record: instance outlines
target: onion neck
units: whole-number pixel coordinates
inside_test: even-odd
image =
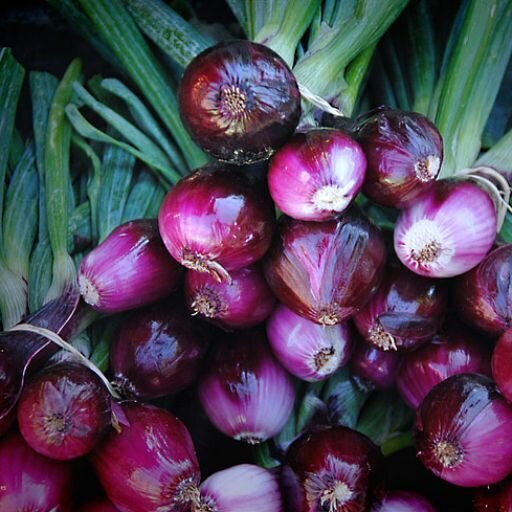
[[[79,289],[81,295],[86,303],[94,307],[98,305],[100,301],[100,296],[99,292],[97,288],[90,279],[81,273],[78,279]]]
[[[216,318],[223,315],[225,308],[218,295],[209,289],[205,288],[197,292],[191,305],[191,308],[194,314],[198,314],[208,318]]]
[[[353,496],[353,492],[348,485],[344,481],[336,479],[330,474],[326,473],[322,475],[311,473],[305,481],[305,486],[308,502],[317,503],[318,509],[327,512],[338,512]]]
[[[395,338],[383,328],[379,321],[376,321],[375,325],[369,329],[369,338],[373,345],[380,349],[384,351],[393,350],[397,351],[397,346]]]
[[[439,171],[441,162],[439,157],[434,155],[428,155],[428,156],[416,162],[414,168],[416,176],[420,182],[426,183],[435,179]]]
[[[217,262],[205,255],[197,252],[188,251],[184,251],[183,255],[181,259],[181,264],[187,268],[198,272],[207,273],[214,277],[217,281],[222,282],[232,283],[231,277],[224,267]]]
[[[346,190],[336,185],[325,185],[316,190],[312,197],[312,202],[317,209],[321,211],[327,211],[342,212],[347,206],[349,200],[346,196]]]
[[[339,361],[338,353],[334,347],[330,346],[331,347],[325,347],[315,353],[312,359],[313,362],[312,367],[317,374],[322,375],[326,375],[330,374],[337,368]]]
[[[265,437],[262,435],[258,433],[246,432],[242,432],[235,436],[236,440],[244,442],[253,445],[259,444],[265,441]]]
[[[217,505],[211,497],[207,496],[200,496],[198,502],[193,505],[193,512],[218,512],[219,510]]]
[[[450,469],[455,467],[461,463],[463,457],[463,453],[460,447],[456,444],[452,442],[444,440],[442,440],[434,443],[432,450],[432,454],[435,460],[444,468]]]

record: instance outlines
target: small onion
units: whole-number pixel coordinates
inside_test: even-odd
[[[491,484],[500,481],[512,472],[512,409],[496,390],[492,381],[483,375],[475,374],[461,374],[450,377],[434,387],[424,399],[418,412],[415,433],[415,440],[418,456],[425,466],[437,476],[451,483],[464,487],[473,487]]]
[[[368,165],[366,178],[363,187],[363,193],[374,202],[386,206],[401,208],[412,204],[417,197],[431,186],[439,173],[443,157],[443,148],[442,139],[437,129],[429,119],[421,114],[396,110],[381,110],[365,118],[357,128],[357,139],[366,154]]]
[[[243,173],[224,167],[212,166],[204,167],[183,179],[167,193],[159,212],[159,227],[164,243],[174,259],[186,267],[196,271],[209,273],[219,280],[231,281],[228,272],[249,266],[259,260],[269,248],[275,223],[274,208],[269,197],[253,185]]]
[[[80,363],[64,362],[45,369],[26,385],[19,402],[17,414],[20,432],[32,449],[47,457],[62,460],[67,460],[83,456],[92,450],[111,424],[111,415],[110,396],[97,375]]]
[[[199,501],[193,506],[192,512],[283,512],[283,508],[281,492],[279,486],[278,478],[268,470],[252,464],[242,464],[217,472],[210,476],[201,484]]]
[[[503,245],[492,250],[476,268],[458,278],[455,288],[456,306],[462,320],[472,327],[491,335],[499,335],[512,326],[512,245]]]
[[[97,310],[107,313],[112,313],[124,311],[152,303],[168,295],[177,285],[181,272],[179,265],[169,256],[159,235],[157,223],[155,220],[134,220],[115,228],[106,239],[85,256],[80,265],[78,280],[81,294],[85,301]]]
[[[274,201],[281,211],[295,219],[309,221],[323,221],[332,220],[349,206],[361,187],[365,176],[366,160],[363,151],[356,141],[342,132],[334,129],[320,128],[296,135],[272,158],[268,175],[269,191]]]
[[[354,319],[355,325],[361,335],[367,342],[382,350],[408,350],[416,348],[437,332],[443,322],[447,299],[447,291],[441,282],[419,276],[402,267],[389,271],[377,292],[358,315]]]
[[[424,497],[417,493],[409,491],[388,491],[383,496],[379,496],[379,500],[373,504],[370,512],[437,512],[437,509]]]
[[[283,489],[289,510],[296,512],[339,511],[362,512],[369,509],[370,495],[374,487],[380,459],[380,450],[365,435],[340,425],[335,427],[316,427],[304,433],[290,445],[285,455],[285,466],[283,470]]]
[[[120,432],[112,432],[92,453],[91,459],[96,473],[105,492],[113,504],[123,512],[158,512],[164,510],[171,512],[188,512],[191,502],[197,495],[197,489],[200,479],[200,471],[192,440],[188,431],[180,420],[165,410],[147,404],[125,403],[121,407],[125,417]]]
[[[245,40],[232,40],[220,43],[200,53],[187,67],[181,81],[178,96],[182,121],[196,143],[205,151],[217,159],[237,164],[246,164],[269,158],[292,134],[299,121],[301,110],[301,99],[296,80],[289,68],[280,56],[266,46]]]
[[[468,373],[481,373],[490,376],[490,355],[487,346],[470,332],[460,328],[449,328],[444,333],[437,335],[425,346],[404,356],[397,379],[397,388],[405,402],[413,409],[417,409],[425,397],[432,388],[449,377],[457,374]]]
[[[276,297],[294,312],[322,325],[334,325],[358,313],[376,290],[379,284],[386,257],[385,245],[381,232],[353,205],[349,210],[336,220],[320,223],[313,223],[298,221],[285,217],[281,217],[278,234],[264,262],[265,275]]]
[[[512,511],[512,476],[509,477],[496,485],[483,487],[476,490],[474,500],[474,512],[508,512]]]
[[[260,266],[255,265],[230,272],[231,282],[220,282],[213,278],[210,274],[188,270],[185,274],[185,296],[188,307],[192,314],[223,328],[228,329],[248,328],[263,322],[271,313],[275,304],[275,299],[265,279]]]
[[[207,348],[209,336],[204,327],[190,317],[178,301],[166,301],[135,311],[125,318],[113,339],[110,351],[111,368],[114,375],[114,384],[125,398],[152,399],[180,391],[193,383],[199,375],[202,360]]]
[[[280,304],[275,310],[267,322],[267,335],[272,349],[276,357],[289,372],[300,379],[311,382],[325,380],[337,370],[346,364],[351,354],[352,339],[347,323],[342,323],[332,326],[322,326],[296,314],[285,306]]]
[[[436,182],[429,190],[415,200],[414,204],[403,210],[395,226],[394,237],[395,250],[402,263],[415,273],[429,277],[452,277],[466,272],[479,264],[491,248],[495,239],[497,218],[494,205],[489,195],[476,185],[468,181],[442,180]]]
[[[511,362],[512,350],[512,329],[508,329],[499,338],[494,348],[492,356],[492,376],[499,390],[503,395],[507,401],[512,402],[512,366]]]
[[[198,392],[201,403],[209,419],[220,431],[233,438],[253,444],[262,442],[279,433],[285,424],[293,408],[295,396],[291,378],[273,356],[269,348],[264,333],[257,330],[234,333],[231,339],[217,342],[212,355],[208,359],[209,364],[199,383]]]

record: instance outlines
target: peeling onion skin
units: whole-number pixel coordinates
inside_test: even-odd
[[[424,465],[437,476],[453,484],[464,487],[474,487],[492,484],[500,481],[512,472],[512,408],[497,391],[494,384],[489,378],[479,374],[461,374],[450,377],[434,387],[424,399],[418,411],[414,434],[417,454]]]
[[[284,216],[280,220],[277,235],[264,261],[264,270],[267,281],[279,301],[296,313],[317,323],[325,325],[335,325],[357,314],[376,291],[381,280],[386,258],[386,251],[383,237],[380,231],[355,205],[335,220],[321,223],[313,223],[293,220]]]
[[[210,47],[196,57],[187,67],[180,83],[178,94],[181,119],[194,141],[206,152],[218,160],[225,161],[238,165],[248,164],[269,158],[293,133],[299,121],[301,110],[301,98],[296,80],[286,63],[276,53],[266,46],[245,40],[230,40]]]

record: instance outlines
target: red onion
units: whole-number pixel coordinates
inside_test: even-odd
[[[202,360],[210,337],[203,326],[193,320],[178,301],[166,301],[136,311],[123,321],[112,342],[110,353],[111,370],[114,376],[114,384],[123,396],[130,398],[151,399],[177,392],[192,384],[199,374]]]
[[[76,510],[76,512],[120,512],[108,499],[104,498],[102,499],[98,499],[94,501],[89,502],[83,505]]]
[[[503,245],[492,250],[477,267],[462,276],[456,281],[455,294],[455,304],[463,321],[471,326],[488,334],[497,336],[501,334],[512,325],[512,245]]]
[[[89,369],[78,363],[66,362],[47,368],[26,385],[19,402],[17,415],[20,432],[32,449],[47,457],[62,460],[77,458],[91,451],[110,425],[111,419],[110,396],[97,375]]]
[[[219,43],[198,55],[187,67],[181,81],[178,94],[181,117],[185,126],[196,143],[205,151],[217,159],[231,162],[238,165],[269,158],[277,148],[283,145],[292,134],[299,121],[301,111],[300,96],[297,83],[292,73],[280,56],[267,47],[245,40],[232,40]]]
[[[334,325],[358,313],[374,292],[379,284],[386,257],[385,245],[381,233],[354,205],[338,219],[322,223],[312,223],[292,220],[285,217],[281,217],[278,234],[264,263],[265,276],[277,298],[293,311],[322,325]]]
[[[443,157],[443,145],[441,136],[432,122],[421,114],[396,110],[381,110],[363,120],[358,127],[357,138],[366,155],[368,163],[367,174],[363,187],[363,193],[373,201],[382,205],[398,208],[402,208],[413,203],[418,196],[432,185],[440,170]]]
[[[451,483],[464,487],[482,486],[498,482],[512,472],[512,409],[496,390],[492,380],[480,374],[461,374],[450,377],[434,387],[424,399],[418,412],[415,434],[415,439],[418,455],[423,464],[437,476]]]
[[[401,355],[393,351],[389,351],[385,352],[368,343],[362,341],[355,344],[355,349],[350,361],[350,366],[353,372],[360,377],[374,384],[377,389],[386,389],[392,387],[395,383],[401,360]]]
[[[108,237],[84,257],[80,266],[78,279],[81,293],[85,301],[97,310],[108,313],[121,312],[151,303],[168,295],[176,286],[181,273],[180,268],[168,254],[159,235],[156,220],[136,220],[125,223],[113,230]]]
[[[30,511],[45,512],[71,512],[73,500],[73,477],[71,467],[69,463],[49,459],[33,451],[26,443],[20,434],[15,431],[7,436],[0,439],[0,510],[7,512],[26,512]]]
[[[403,210],[395,226],[394,237],[395,251],[404,265],[417,274],[433,277],[452,277],[466,272],[480,263],[492,246],[495,239],[497,218],[494,205],[489,195],[476,185],[468,181],[442,180],[435,182],[431,188],[415,200],[414,204]]]
[[[359,332],[367,342],[382,350],[406,350],[416,348],[437,332],[443,322],[447,301],[447,290],[441,282],[419,276],[402,267],[389,271],[377,292],[358,315],[353,319]]]
[[[409,491],[389,491],[380,497],[378,501],[372,505],[371,512],[437,512],[437,509],[425,498],[419,494]]]
[[[465,373],[481,373],[490,376],[490,360],[488,347],[467,330],[458,328],[450,328],[445,332],[434,337],[430,343],[416,351],[406,354],[403,358],[397,380],[397,388],[405,402],[412,408],[417,409],[430,390],[436,385],[453,375]]]
[[[191,501],[197,497],[197,489],[200,479],[200,472],[192,440],[186,428],[180,420],[165,410],[146,404],[126,403],[121,406],[126,419],[121,425],[121,432],[112,432],[92,453],[91,459],[101,484],[112,503],[123,512],[158,512],[165,509],[171,512],[188,512]]]
[[[268,346],[264,333],[255,330],[235,333],[231,339],[217,342],[212,355],[208,359],[209,364],[199,383],[198,392],[201,403],[208,417],[217,428],[228,436],[253,444],[262,442],[279,433],[285,424],[293,408],[295,396],[291,378],[274,358]]]
[[[296,314],[281,303],[275,310],[267,322],[267,334],[272,350],[279,361],[290,373],[303,380],[311,382],[325,380],[337,370],[346,364],[351,354],[352,339],[347,323],[342,323],[332,326],[321,326]]]
[[[298,133],[272,158],[268,175],[269,191],[276,205],[286,214],[295,219],[309,221],[323,221],[332,220],[349,206],[363,184],[366,167],[366,161],[363,151],[357,142],[343,132],[333,129],[321,128],[305,133]]]
[[[241,464],[215,473],[206,479],[200,486],[200,497],[192,510],[196,512],[283,512],[282,498],[277,477],[269,471],[258,466],[250,464]]]
[[[474,512],[508,512],[512,511],[512,477],[509,476],[508,478],[496,485],[476,489],[474,501]]]
[[[297,512],[338,511],[355,512],[363,512],[369,509],[370,494],[375,484],[376,474],[380,460],[380,451],[366,436],[343,426],[334,427],[316,427],[304,433],[290,445],[285,456],[285,465],[283,472],[284,491],[287,501],[288,509]]]
[[[512,329],[508,329],[499,338],[494,348],[492,356],[492,376],[499,390],[503,395],[507,401],[512,402],[512,366],[511,362],[512,348]]]
[[[16,399],[20,385],[20,377],[14,356],[8,348],[0,346],[0,404],[8,404],[12,402]],[[10,413],[0,420],[0,436],[4,434],[9,428],[14,418],[14,414]]]
[[[266,252],[270,245],[275,222],[274,209],[269,197],[253,185],[244,174],[231,169],[212,166],[205,166],[183,179],[171,189],[164,199],[159,214],[160,233],[169,252],[176,260],[186,267],[196,271],[209,273],[219,280],[231,281],[228,272],[249,266],[259,260]]]
[[[228,330],[232,329],[252,327],[264,321],[271,313],[275,304],[275,299],[266,281],[259,265],[255,265],[230,272],[231,283],[219,282],[209,274],[188,270],[185,274],[185,296],[188,308],[195,315]]]

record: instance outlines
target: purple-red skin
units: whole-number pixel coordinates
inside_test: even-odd
[[[66,362],[45,369],[32,379],[25,387],[18,405],[17,415],[20,432],[32,449],[47,457],[59,460],[70,460],[84,455],[90,452],[105,433],[111,424],[110,396],[97,375],[80,363]]]
[[[275,305],[275,298],[266,281],[260,265],[251,266],[230,272],[231,283],[220,282],[209,274],[190,270],[186,270],[184,280],[185,300],[191,313],[226,330],[247,328],[255,326],[263,322],[271,313]]]
[[[200,483],[200,471],[192,440],[188,431],[180,420],[167,411],[148,404],[133,403],[122,404],[124,416],[120,432],[111,431],[107,438],[98,445],[91,455],[91,461],[101,484],[111,502],[122,512],[156,511],[165,509],[171,512],[188,512],[190,507],[189,495]]]
[[[455,304],[462,320],[472,327],[493,336],[499,336],[507,329],[512,327],[512,245],[508,244],[493,249],[481,262],[478,266],[457,279],[455,287]]]
[[[500,481],[512,472],[512,408],[497,391],[491,379],[480,374],[469,373],[452,376],[434,387],[425,398],[418,410],[415,428],[415,442],[418,456],[424,465],[437,476],[453,484],[464,487],[474,487],[492,484]]]
[[[289,510],[296,512],[316,512],[330,508],[320,501],[337,483],[341,486],[346,485],[350,494],[347,500],[332,510],[342,510],[346,512],[364,512],[369,510],[371,492],[376,484],[381,457],[379,448],[368,438],[357,431],[341,426],[317,426],[304,433],[290,445],[286,453],[282,475],[283,490]]]
[[[98,499],[87,503],[79,507],[75,512],[120,512],[107,498],[101,498],[103,499]]]
[[[423,192],[429,189],[439,173],[443,157],[443,143],[440,133],[432,122],[421,114],[396,110],[383,110],[364,120],[359,127],[357,133],[357,140],[362,147],[367,159],[367,172],[363,187],[363,193],[374,202],[388,207],[401,208],[409,205]],[[429,156],[439,160],[434,163],[426,161]],[[417,172],[415,167],[416,163],[423,163]]]
[[[492,372],[492,376],[499,390],[508,402],[512,402],[512,329],[508,329],[501,335],[493,349],[491,364]]]
[[[202,325],[189,316],[182,305],[176,301],[165,301],[135,311],[125,318],[113,339],[110,351],[110,365],[114,378],[114,382],[123,396],[129,398],[147,400],[175,393],[191,385],[199,375],[202,360],[205,354],[210,337]]]
[[[197,56],[186,68],[179,87],[178,96],[181,118],[192,139],[205,151],[218,160],[227,161],[238,165],[251,163],[268,158],[289,139],[298,123],[301,112],[301,97],[296,80],[286,63],[276,53],[266,46],[245,40],[230,40],[212,46]]]
[[[182,268],[170,257],[163,244],[159,233],[157,221],[142,219],[128,222],[114,229],[106,239],[85,256],[81,263],[78,276],[80,288],[84,300],[96,310],[107,313],[121,312],[150,304],[170,294],[177,286]]]
[[[15,511],[60,512],[71,512],[73,503],[74,485],[77,479],[73,475],[71,463],[46,458],[32,450],[18,432],[15,431],[4,437],[0,438],[0,510],[8,512]]]
[[[378,288],[381,280],[386,258],[385,244],[380,230],[363,215],[357,207],[353,206],[337,219],[329,222],[317,223],[298,221],[283,216],[280,220],[279,229],[272,246],[264,262],[264,270],[267,281],[279,301],[298,314],[322,325],[334,325],[355,315],[361,310]]]
[[[432,505],[428,500],[421,495],[415,492],[399,490],[395,490],[393,491],[387,491],[380,496],[377,502],[373,504],[370,512],[437,512],[437,508]]]
[[[272,198],[280,210],[287,215],[298,220],[322,222],[332,220],[348,208],[359,191],[365,178],[366,158],[359,144],[349,136],[339,130],[326,128],[318,128],[305,133],[298,133],[282,148],[275,154],[270,163],[268,175],[268,186]],[[328,202],[321,206],[315,203],[315,192],[326,186],[337,186],[344,193],[328,209]]]
[[[354,319],[354,323],[361,336],[369,343],[382,350],[383,348],[378,341],[379,335],[374,333],[382,331],[390,335],[394,341],[395,346],[386,348],[401,351],[414,350],[436,333],[441,326],[444,319],[447,302],[447,289],[443,282],[419,276],[401,266],[387,272],[382,283],[377,292]]]
[[[433,337],[429,343],[416,351],[404,355],[398,375],[397,382],[397,388],[405,402],[413,409],[417,409],[425,397],[434,386],[451,376],[464,373],[479,373],[490,376],[490,351],[487,345],[474,334],[466,329],[453,327]]]
[[[258,330],[238,331],[224,341],[218,340],[215,344],[213,352],[208,358],[208,366],[203,372],[199,382],[198,395],[202,406],[211,422],[226,435],[252,444],[260,443],[278,434],[285,424],[294,405],[295,395],[293,384],[290,376],[274,357],[269,347],[264,332]]]
[[[223,271],[236,270],[251,265],[263,257],[270,245],[275,225],[274,207],[269,197],[251,183],[243,173],[228,168],[211,165],[199,169],[179,182],[166,195],[159,211],[159,229],[166,247],[174,259],[186,267],[211,273],[215,278],[226,279]],[[219,274],[218,264],[222,267]]]
[[[496,485],[483,487],[476,489],[473,503],[474,507],[474,512],[509,512],[512,508],[512,476],[510,476]]]

